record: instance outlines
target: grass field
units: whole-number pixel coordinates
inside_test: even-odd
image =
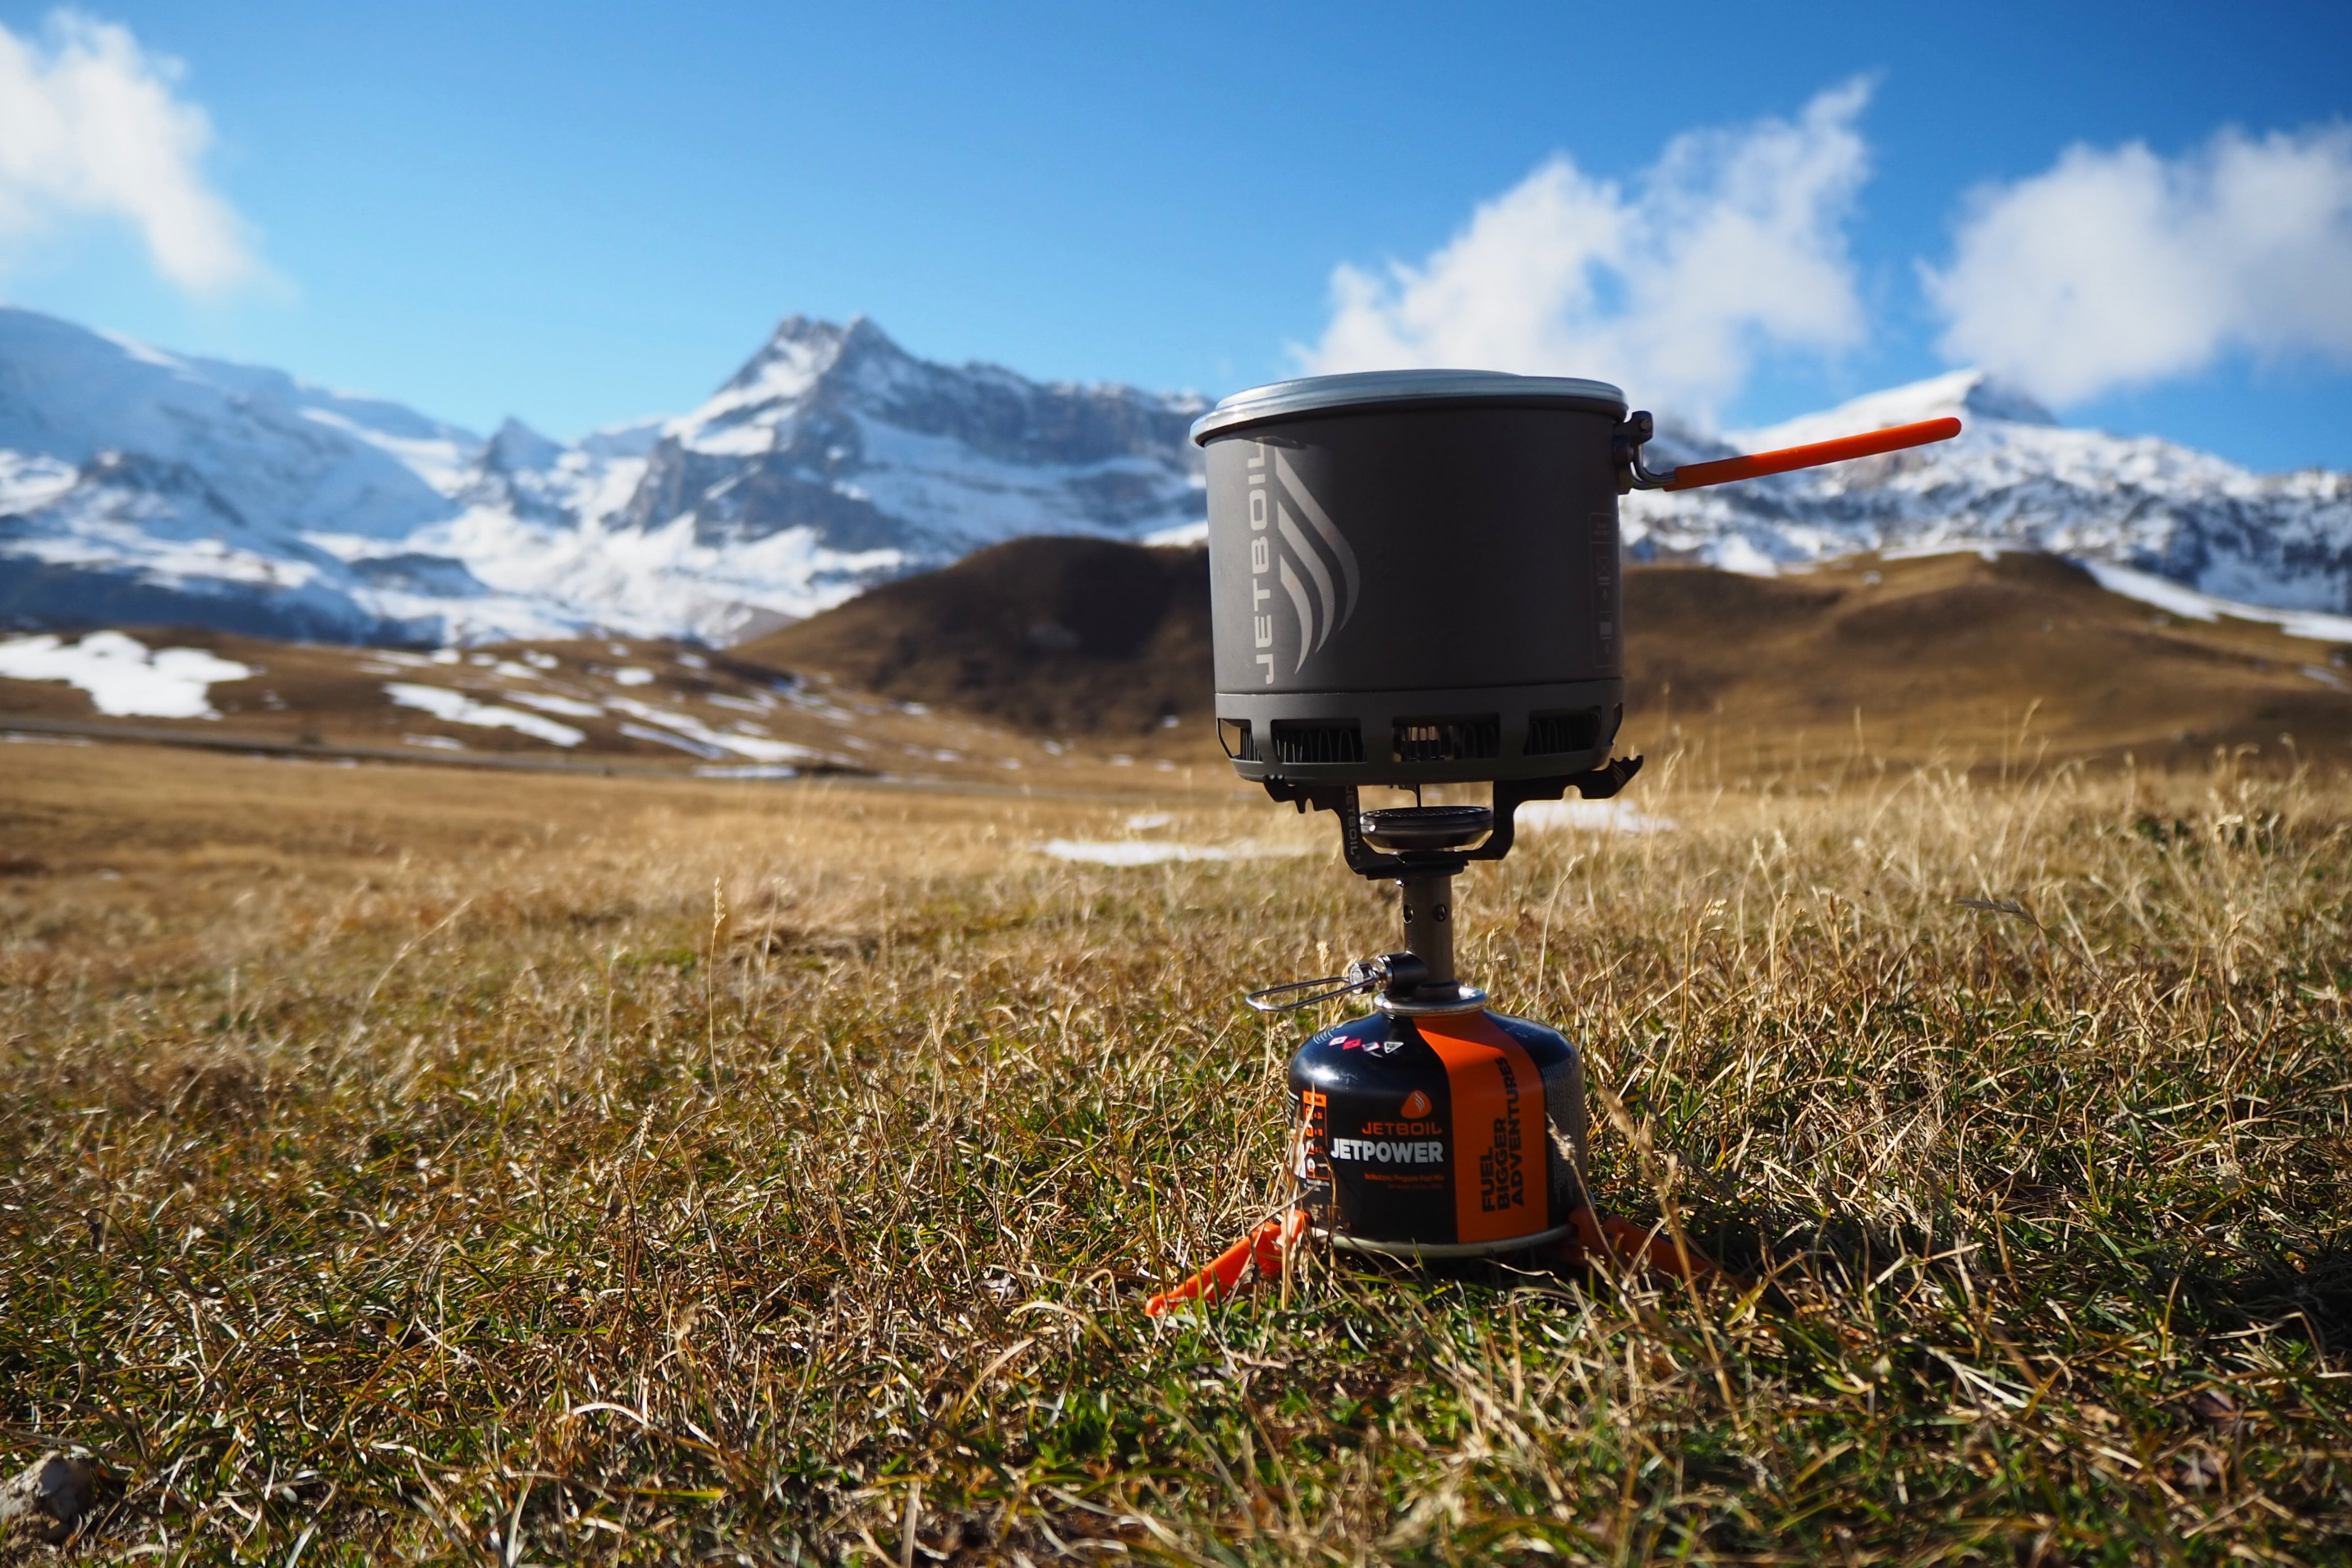
[[[1231,791],[1053,801],[813,782],[758,785],[349,769],[121,747],[12,745],[0,760],[0,1461],[84,1442],[125,1478],[91,1550],[179,1562],[1046,1561],[1123,1555],[1182,1562],[2325,1562],[2352,1523],[2352,1081],[2345,1019],[2352,973],[2352,783],[2310,774],[2021,772],[2010,781],[1867,766],[1719,787],[1703,756],[1653,761],[1637,802],[1681,826],[1643,836],[1542,835],[1463,884],[1465,967],[1587,1050],[1597,1091],[1593,1186],[1616,1213],[1678,1222],[1754,1282],[1691,1289],[1486,1268],[1415,1275],[1315,1259],[1292,1287],[1156,1324],[1138,1308],[1278,1197],[1280,1070],[1314,1019],[1264,1024],[1234,995],[1391,946],[1392,908],[1325,854],[1114,869],[1062,864],[1027,848],[1049,836],[1118,837],[1150,806],[1187,842],[1332,835]]]

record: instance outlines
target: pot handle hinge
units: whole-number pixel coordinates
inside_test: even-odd
[[[1670,486],[1677,471],[1672,467],[1662,473],[1652,473],[1643,463],[1641,447],[1655,436],[1654,415],[1648,411],[1634,411],[1617,426],[1612,444],[1612,456],[1616,471],[1618,491],[1621,495],[1637,489],[1659,489]]]

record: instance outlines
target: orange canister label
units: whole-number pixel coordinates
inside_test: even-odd
[[[1419,1017],[1413,1023],[1446,1069],[1454,1137],[1454,1182],[1458,1240],[1465,1242],[1501,1240],[1535,1233],[1549,1228],[1545,1104],[1541,1079],[1525,1049],[1483,1011]]]

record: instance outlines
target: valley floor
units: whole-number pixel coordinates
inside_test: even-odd
[[[1292,1288],[1159,1323],[1139,1308],[1279,1197],[1281,1068],[1318,1017],[1265,1024],[1236,995],[1391,946],[1392,906],[1336,865],[1329,825],[1207,788],[1046,800],[817,779],[769,784],[331,767],[124,746],[0,745],[0,1466],[80,1442],[111,1461],[124,1491],[93,1526],[104,1551],[183,1561],[1045,1561],[1118,1553],[1187,1562],[2318,1560],[2352,1531],[2351,780],[2333,775],[2014,769],[2011,780],[1870,765],[1763,785],[1654,758],[1632,802],[1659,831],[1544,832],[1463,883],[1465,968],[1587,1050],[1595,1087],[1594,1189],[1616,1213],[1679,1220],[1748,1281],[1696,1291],[1485,1267],[1412,1275],[1317,1258]],[[1097,866],[1043,852],[1052,844],[1177,843],[1233,857]]]

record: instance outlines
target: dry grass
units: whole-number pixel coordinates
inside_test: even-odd
[[[1624,1125],[1596,1138],[1595,1186],[1613,1208],[1647,1218],[1664,1202],[1757,1288],[1665,1291],[1486,1269],[1417,1276],[1317,1261],[1298,1289],[1156,1326],[1137,1303],[1258,1214],[1276,1193],[1279,1070],[1304,1028],[1246,1019],[1234,994],[1389,945],[1390,907],[1324,858],[1102,871],[1058,865],[1019,848],[1050,833],[1110,833],[1136,805],[316,768],[122,750],[0,747],[0,1459],[87,1441],[129,1475],[99,1546],[186,1561],[1045,1560],[1119,1552],[1186,1561],[2319,1561],[2352,1525],[2351,1078],[2345,1046],[2352,786],[2315,778],[2029,776],[2011,785],[1860,768],[1836,788],[1702,788],[1658,768],[1637,789],[1675,833],[1538,839],[1465,884],[1465,960],[1511,1004],[1580,1040]],[[1168,802],[1187,839],[1326,831],[1223,797]]]

